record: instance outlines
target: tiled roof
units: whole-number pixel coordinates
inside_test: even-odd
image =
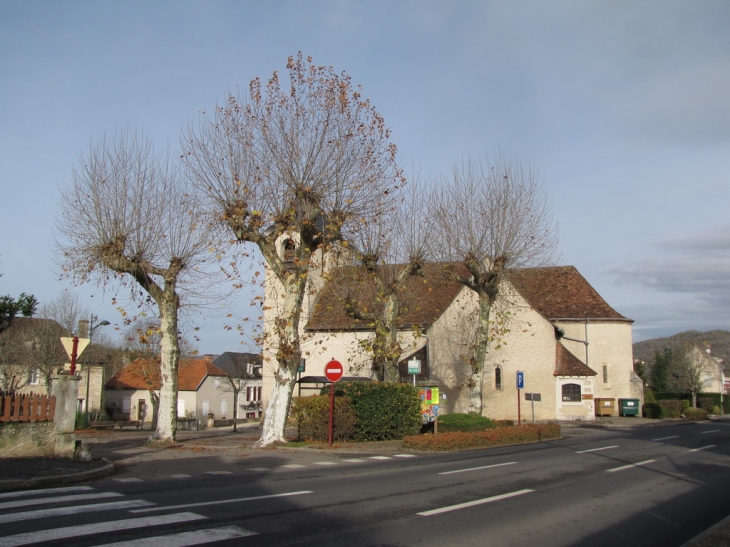
[[[229,375],[236,378],[242,377],[252,377],[261,378],[261,368],[262,360],[259,354],[236,352],[224,352],[223,354],[213,357],[213,363]],[[253,366],[252,374],[248,375],[249,363]]]
[[[105,387],[111,389],[134,389],[138,390],[149,389],[150,383],[156,389],[160,389],[160,361],[155,359],[137,359],[126,366],[106,383]],[[180,360],[178,368],[178,390],[183,391],[196,391],[206,376],[228,376],[227,373],[214,365],[210,356],[199,358],[184,358]]]
[[[374,282],[369,278],[364,269],[343,268],[333,271],[332,277],[319,293],[312,315],[306,327],[309,330],[321,331],[336,330],[367,330],[371,328],[367,321],[353,319],[345,310],[344,302],[348,295],[356,302],[356,309],[379,310],[383,304],[376,301],[376,288]],[[432,324],[448,307],[463,287],[459,282],[449,278],[449,273],[453,271],[455,265],[442,263],[429,263],[424,265],[424,276],[412,276],[408,279],[400,301],[400,318],[398,322],[398,328],[409,328],[413,326],[426,327]],[[386,270],[385,275],[392,274],[397,265]]]
[[[577,270],[574,266],[560,266],[554,267],[517,269],[508,271],[509,280],[512,284],[531,306],[545,317],[552,320],[563,319],[602,319],[626,321],[631,321],[612,309],[606,302]]]
[[[562,342],[556,341],[556,366],[554,376],[597,376],[596,372],[582,362],[563,346]]]
[[[508,270],[507,278],[515,288],[536,311],[548,319],[599,319],[621,321],[630,321],[610,307],[595,290],[572,265],[558,267],[534,268]],[[383,305],[375,300],[375,285],[361,269],[343,268],[333,272],[332,277],[319,294],[311,317],[306,328],[313,331],[370,330],[366,321],[352,319],[347,313],[343,304],[348,294],[356,301],[358,307],[377,310]],[[430,326],[448,307],[464,287],[453,278],[453,272],[458,266],[452,263],[429,263],[424,266],[424,277],[413,276],[408,280],[401,303],[401,315],[397,326],[402,329],[417,325],[422,328]]]

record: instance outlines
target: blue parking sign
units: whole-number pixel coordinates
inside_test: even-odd
[[[521,371],[517,371],[516,381],[517,383],[517,389],[523,389],[524,387],[524,373]]]

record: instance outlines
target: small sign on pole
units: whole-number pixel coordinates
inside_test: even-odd
[[[518,405],[518,425],[521,425],[521,409],[520,390],[524,388],[524,373],[521,371],[517,371],[516,376],[517,397]]]
[[[413,358],[407,362],[407,373],[413,376],[413,385],[416,386],[416,378],[421,372],[421,360]]]
[[[325,377],[331,382],[330,389],[330,405],[329,428],[329,446],[332,447],[333,439],[333,425],[334,403],[334,384],[342,378],[343,374],[343,367],[341,363],[333,358],[325,366]]]

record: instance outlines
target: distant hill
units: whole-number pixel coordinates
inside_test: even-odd
[[[691,342],[697,344],[701,349],[710,348],[712,356],[724,359],[725,370],[730,370],[730,331],[722,330],[716,330],[705,332],[690,330],[667,337],[651,339],[633,344],[634,359],[640,359],[648,363],[653,363],[655,352],[664,350],[664,348],[677,346],[686,342]]]

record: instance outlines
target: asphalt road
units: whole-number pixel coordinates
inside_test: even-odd
[[[129,467],[121,473],[89,484],[45,491],[27,491],[0,495],[0,545],[193,545],[204,544],[248,546],[311,545],[324,546],[449,546],[453,545],[568,546],[679,546],[730,514],[730,424],[720,422],[615,430],[581,430],[581,434],[558,441],[524,446],[448,454],[347,454],[277,451],[263,452],[253,457],[189,458],[163,459]]]

